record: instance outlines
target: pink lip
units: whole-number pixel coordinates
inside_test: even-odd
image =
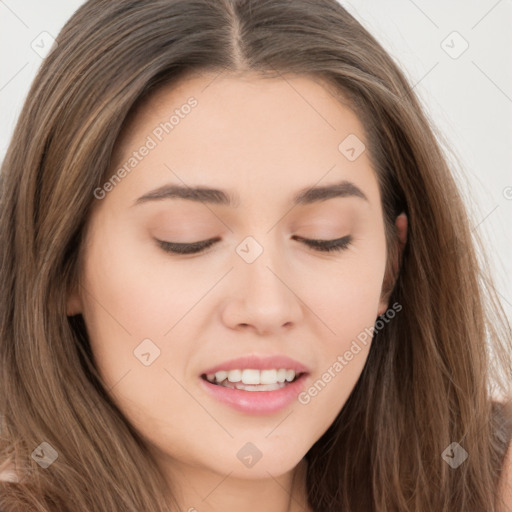
[[[309,369],[305,366],[297,361],[283,355],[265,356],[249,355],[224,362],[209,368],[202,372],[202,374],[212,374],[222,370],[227,371],[237,369],[257,369],[261,370],[270,369],[291,369],[297,373],[309,373]],[[254,392],[258,394],[263,392]]]
[[[304,389],[309,375],[303,374],[293,382],[286,384],[283,388],[272,391],[250,391],[234,389],[211,383],[205,379],[199,379],[208,393],[221,402],[226,404],[239,411],[248,414],[258,415],[265,414],[271,414],[283,409],[290,405]]]

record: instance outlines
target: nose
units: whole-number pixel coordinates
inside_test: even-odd
[[[277,334],[298,324],[303,316],[304,303],[299,296],[299,284],[296,277],[291,273],[283,252],[279,250],[278,243],[267,237],[264,245],[259,243],[255,238],[250,237],[238,246],[232,276],[232,291],[222,313],[224,323],[232,329],[251,329],[260,334]],[[253,254],[250,258],[245,257],[251,250]],[[253,260],[254,254],[260,254]],[[257,244],[261,246],[259,250]]]

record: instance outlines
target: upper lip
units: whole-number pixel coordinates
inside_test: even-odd
[[[274,355],[270,356],[256,355],[249,355],[229,360],[209,368],[202,372],[202,374],[213,374],[219,371],[226,371],[238,369],[257,369],[261,370],[270,369],[289,369],[293,370],[297,373],[309,373],[309,369],[304,365],[297,361],[285,355]]]

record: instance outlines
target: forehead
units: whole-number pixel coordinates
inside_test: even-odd
[[[353,162],[341,151],[340,144],[349,137],[356,137],[362,144],[366,144],[363,126],[342,95],[329,84],[318,79],[300,75],[285,75],[269,78],[257,74],[238,76],[221,73],[207,73],[200,75],[192,75],[172,85],[162,87],[144,100],[132,114],[116,146],[111,172],[125,163],[132,153],[151,137],[156,145],[129,176],[130,187],[122,185],[125,190],[132,189],[132,195],[158,185],[172,183],[183,185],[200,183],[213,187],[229,183],[231,188],[246,188],[248,192],[264,194],[282,194],[283,190],[298,189],[320,182],[327,184],[342,181],[365,181],[371,174],[371,166],[365,151]],[[194,108],[185,107],[192,97],[195,102]],[[268,185],[265,190],[259,188],[260,182]]]
[[[191,97],[197,98],[200,108],[195,110],[195,118],[201,118],[216,114],[218,119],[229,118],[232,126],[258,121],[269,129],[268,122],[278,119],[288,121],[310,118],[310,129],[329,129],[334,132],[341,128],[362,129],[359,119],[352,110],[350,103],[343,93],[328,82],[319,77],[289,74],[269,77],[253,72],[240,75],[222,73],[206,72],[190,74],[170,85],[160,87],[141,102],[132,116],[128,132],[133,133],[134,129],[154,120],[156,116],[167,113],[169,108],[178,110]],[[291,128],[288,124],[287,131]]]

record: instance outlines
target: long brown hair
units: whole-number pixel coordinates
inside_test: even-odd
[[[1,511],[176,511],[173,494],[142,439],[111,400],[94,365],[82,316],[66,317],[66,297],[80,275],[83,234],[95,202],[94,191],[111,176],[111,157],[120,132],[136,105],[155,90],[197,72],[233,73],[260,72],[262,77],[291,73],[305,75],[326,85],[336,95],[348,101],[365,126],[371,160],[380,185],[388,246],[388,295],[403,308],[395,320],[375,332],[366,365],[350,397],[332,425],[308,452],[307,492],[310,505],[316,512],[425,511],[494,512],[499,477],[510,432],[501,402],[510,396],[511,330],[489,276],[488,267],[435,132],[403,73],[375,39],[336,0],[88,0],[59,33],[55,49],[46,57],[28,95],[1,169],[0,212],[0,342],[1,416],[0,461],[12,460],[21,478],[19,482],[0,482]],[[393,219],[403,210],[408,216],[409,230],[399,269],[391,267],[398,245]],[[458,442],[470,456],[455,470],[444,461],[441,453],[453,442]],[[49,469],[42,469],[35,459],[44,441],[59,454]]]

